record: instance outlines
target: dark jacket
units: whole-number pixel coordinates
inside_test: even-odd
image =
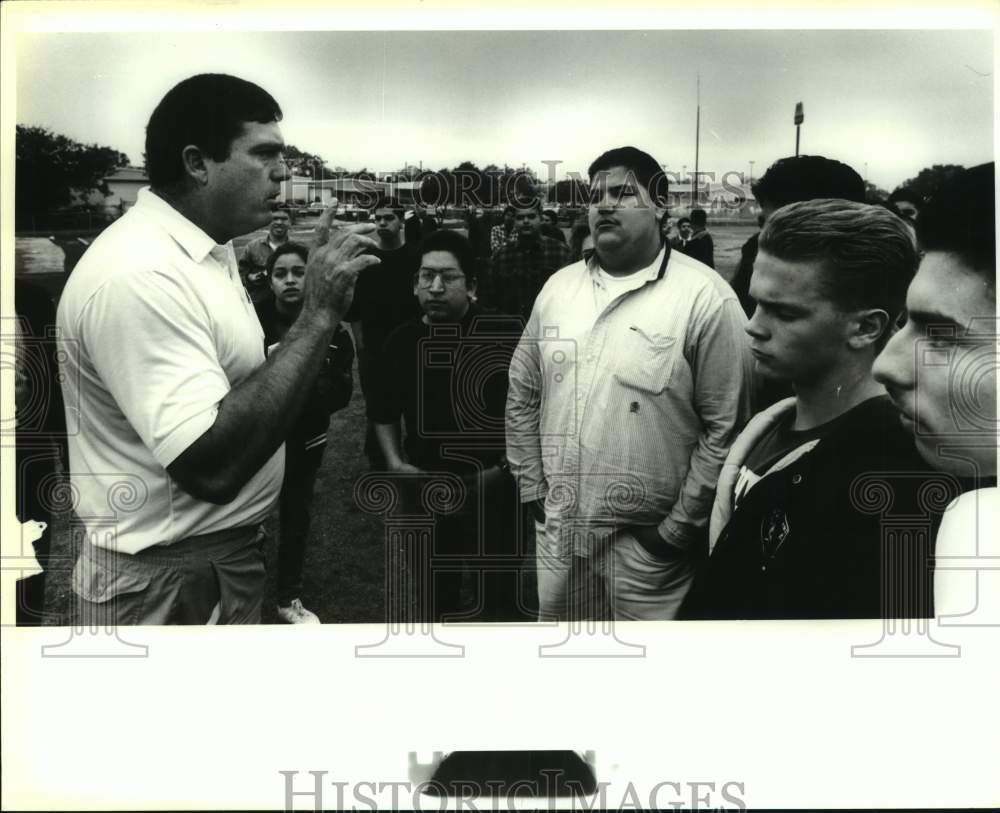
[[[714,269],[714,243],[710,233],[706,229],[692,235],[692,237],[679,246],[676,246],[681,252],[693,258]]]
[[[755,308],[755,304],[749,293],[750,282],[759,246],[759,232],[751,236],[741,247],[741,258],[730,284],[737,296],[748,318],[752,316]]]
[[[303,406],[300,415],[286,440],[286,456],[293,458],[309,453],[321,455],[326,443],[326,436],[331,414],[346,406],[350,400],[353,388],[352,370],[355,352],[350,335],[342,326],[338,325],[312,389]],[[280,340],[288,326],[293,320],[279,313],[272,296],[257,305],[256,310],[265,335],[265,351]]]
[[[932,472],[916,452],[912,436],[904,430],[888,397],[868,399],[844,415],[841,421],[810,450],[783,466],[778,462],[745,495],[734,513],[732,507],[734,476],[757,439],[790,408],[787,400],[754,418],[734,444],[721,474],[712,520],[712,538],[717,539],[684,604],[681,618],[730,619],[932,617],[933,541],[947,499],[927,502],[928,487],[957,497],[958,489],[954,478]],[[778,549],[769,557],[764,552],[765,538]],[[882,505],[886,493],[892,498]]]

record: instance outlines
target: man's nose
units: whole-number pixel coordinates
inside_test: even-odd
[[[755,307],[754,311],[745,328],[746,333],[756,340],[765,340],[769,337],[769,333],[763,323],[763,319],[760,307]]]
[[[872,375],[880,384],[897,389],[907,389],[912,385],[913,377],[912,365],[916,363],[913,355],[905,351],[907,344],[904,337],[906,331],[905,327],[892,336],[876,358],[872,368]]]
[[[602,193],[597,199],[594,204],[599,212],[611,212],[615,207],[615,202],[610,195],[604,194]]]

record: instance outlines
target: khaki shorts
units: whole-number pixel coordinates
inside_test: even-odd
[[[155,546],[132,555],[96,547],[86,539],[73,572],[72,586],[77,598],[78,624],[91,627],[107,626],[189,624],[259,624],[265,583],[264,530],[262,526],[247,526],[189,538],[173,544]]]

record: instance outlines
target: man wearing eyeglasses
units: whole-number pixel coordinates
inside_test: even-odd
[[[505,456],[504,416],[510,360],[520,335],[519,320],[483,314],[472,300],[476,287],[474,248],[468,240],[457,232],[441,228],[420,243],[419,267],[412,287],[423,315],[398,327],[386,340],[374,395],[368,409],[389,471],[397,474],[411,513],[423,514],[436,508],[422,503],[420,491],[434,477],[454,485],[462,504],[437,512],[431,550],[412,548],[411,573],[419,588],[423,619],[436,622],[461,617],[484,621],[507,621],[525,617],[519,606],[520,524],[523,514]],[[464,568],[474,564],[473,608],[464,608],[460,599]],[[400,417],[405,427],[405,441],[401,439]]]

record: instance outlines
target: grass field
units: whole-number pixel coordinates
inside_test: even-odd
[[[361,511],[354,499],[355,484],[367,471],[367,462],[362,451],[365,428],[364,404],[355,375],[355,393],[348,406],[333,416],[328,435],[329,443],[316,483],[310,546],[307,553],[303,602],[326,623],[385,622],[385,592],[386,576],[384,532],[381,519]],[[56,567],[49,577],[46,599],[49,623],[65,624],[71,608],[69,578],[79,540],[71,538],[66,515],[53,518],[53,561]],[[715,245],[716,266],[727,279],[736,267],[740,246],[756,229],[752,225],[712,228]],[[271,532],[268,547],[269,579],[263,617],[264,623],[278,623],[275,608],[276,524],[273,519],[267,524]],[[293,232],[294,239],[307,240],[310,232],[298,229]],[[250,238],[241,238],[236,245],[241,246]]]

